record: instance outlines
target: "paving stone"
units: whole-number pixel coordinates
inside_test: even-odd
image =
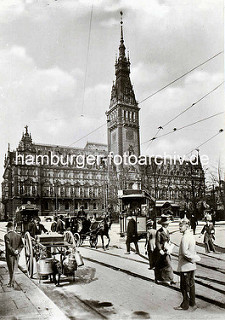
[[[5,266],[0,265],[0,294],[0,320],[47,320],[68,319],[54,303],[24,274],[19,270],[16,273],[16,289],[7,287],[8,279],[8,273],[6,267],[6,263],[4,262]]]
[[[25,298],[25,296],[23,292],[21,291],[17,291],[13,289],[11,289],[13,290],[9,292],[5,292],[3,296],[4,296],[4,300],[11,299],[15,300],[17,298],[21,299]]]
[[[13,300],[15,304],[18,309],[27,308],[29,305],[29,310],[31,305],[32,306],[31,304],[32,303],[24,299],[20,299],[18,296],[16,300],[13,299]]]
[[[7,278],[1,279],[1,282],[3,286],[7,285],[9,281],[9,280],[8,276]]]
[[[6,292],[11,292],[13,289],[14,288],[8,287],[5,285],[6,286],[2,286],[3,291]]]
[[[2,304],[1,305],[0,316],[13,316],[17,309],[17,308],[15,304],[12,300],[8,300],[6,303],[6,301]]]

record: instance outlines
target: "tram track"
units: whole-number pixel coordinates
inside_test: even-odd
[[[220,270],[216,267],[209,266],[201,263],[197,262],[197,266],[198,265],[204,268],[208,269],[225,274],[225,270]],[[121,256],[117,254],[112,253],[104,251],[97,251],[98,253],[107,254],[108,254],[112,256],[119,257],[122,259],[129,260],[131,260],[126,257]],[[132,259],[132,261],[133,261],[144,264],[149,265],[149,263],[144,261],[141,261],[136,259]],[[139,256],[148,261],[148,258],[145,256],[141,254],[139,254]],[[93,251],[95,251],[96,249],[91,248],[87,247],[82,247]],[[178,255],[176,254],[172,254],[173,257],[178,258]],[[133,251],[135,251],[132,248],[130,249]],[[225,260],[221,259],[223,261],[225,261]],[[202,254],[200,253],[199,253],[200,255]],[[175,271],[174,273],[176,273]]]
[[[101,262],[95,259],[84,257],[84,259],[91,262],[96,263],[102,266],[106,267],[115,271],[118,271],[126,274],[146,281],[155,283],[155,281],[154,280],[150,278],[133,272],[126,269],[125,269],[107,264],[108,263]],[[196,298],[200,299],[204,301],[214,305],[223,309],[225,309],[225,304],[221,302],[204,296],[199,294],[196,294]],[[176,287],[170,286],[169,288],[172,290],[180,292],[180,289]],[[212,288],[215,290],[215,288],[214,288],[210,286],[210,290]],[[222,291],[223,294],[225,294],[225,291]]]
[[[126,269],[111,265],[101,261],[87,257],[83,257],[88,261],[96,263],[108,268],[121,272],[125,273],[125,274],[139,278],[146,281],[150,281],[155,283],[155,280],[140,274],[130,271]],[[206,288],[218,293],[225,295],[225,290],[221,289],[210,284],[202,281],[200,279],[207,281],[211,281],[212,280],[206,277],[196,276],[196,278],[195,283]],[[197,294],[196,297],[202,300],[217,306],[221,308],[225,309],[225,303],[216,300],[205,296],[201,294]],[[121,259],[129,260],[142,264],[148,265],[150,264],[146,261],[142,261],[135,259],[129,259],[129,258],[118,255],[117,254],[104,251],[97,251],[98,253],[110,255]],[[214,282],[222,286],[224,286],[224,282],[222,281],[217,280],[213,279],[212,282]],[[176,291],[180,291],[180,289],[179,288],[174,286],[170,286],[171,289]],[[147,260],[149,259],[140,254],[139,256]],[[85,249],[95,251],[95,249],[89,248],[85,248],[84,246]],[[178,275],[179,273],[175,271],[174,270],[174,274]],[[214,269],[211,270],[219,272],[217,271],[219,270]],[[203,267],[207,268],[207,266],[203,265]],[[176,257],[178,257],[177,254]]]

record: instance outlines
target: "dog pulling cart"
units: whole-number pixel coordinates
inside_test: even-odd
[[[27,231],[24,236],[25,246],[25,256],[28,276],[31,278],[35,275],[35,269],[38,276],[40,280],[44,276],[54,275],[55,271],[54,268],[56,260],[61,267],[62,273],[65,274],[63,271],[65,266],[64,265],[65,258],[68,253],[70,258],[69,261],[71,272],[73,276],[77,266],[82,265],[81,257],[76,249],[76,243],[73,235],[70,231],[66,231],[63,235],[56,233],[47,234],[43,234],[36,236],[36,238],[31,237],[30,233]],[[59,261],[55,259],[56,256],[59,257]]]

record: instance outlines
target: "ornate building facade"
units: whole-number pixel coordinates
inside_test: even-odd
[[[145,190],[160,202],[170,202],[179,209],[184,209],[203,195],[205,186],[204,172],[200,163],[193,166],[189,161],[185,161],[181,164],[179,160],[172,164],[168,161],[163,161],[162,165],[156,165],[155,158],[151,158],[148,165],[126,165],[122,164],[117,166],[109,165],[103,160],[93,166],[85,163],[84,167],[77,165],[76,157],[81,156],[87,157],[89,155],[100,156],[102,160],[110,153],[121,157],[125,154],[140,156],[140,144],[139,109],[130,79],[130,61],[125,49],[123,33],[123,26],[121,20],[121,34],[118,59],[115,64],[115,81],[112,87],[109,109],[106,113],[107,117],[108,145],[93,143],[87,143],[85,148],[69,148],[64,146],[44,145],[33,143],[32,139],[27,127],[16,150],[12,151],[8,150],[5,160],[2,188],[2,201],[6,218],[12,218],[18,206],[29,201],[38,205],[42,215],[51,215],[61,213],[75,214],[83,205],[85,211],[91,214],[96,213],[100,214],[107,209],[109,204],[118,210],[118,190]],[[51,158],[52,154],[61,157],[62,163],[57,165],[47,163],[46,155]],[[26,160],[30,163],[22,163],[28,154],[43,161],[32,163],[31,158]],[[74,161],[67,163],[67,156],[75,155]],[[22,157],[17,158],[18,154]]]
[[[17,149],[13,151],[8,150],[8,154],[5,158],[5,163],[4,180],[2,184],[2,201],[5,207],[6,216],[10,218],[14,215],[17,207],[29,201],[37,205],[42,215],[51,215],[65,213],[72,215],[78,211],[82,205],[85,211],[91,214],[104,212],[106,204],[106,194],[107,172],[105,162],[101,161],[107,154],[107,145],[99,144],[87,143],[84,149],[64,147],[60,146],[36,144],[32,142],[31,134],[28,133],[28,127],[23,134]],[[100,161],[92,165],[85,163],[88,155],[100,156]],[[62,160],[57,164],[50,163],[51,157],[56,162],[58,156]]]

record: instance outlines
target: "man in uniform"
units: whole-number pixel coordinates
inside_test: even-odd
[[[23,244],[22,237],[14,231],[14,226],[12,221],[9,221],[7,225],[6,224],[7,229],[7,233],[4,237],[5,242],[6,258],[9,274],[9,280],[8,287],[14,287],[15,283],[15,273],[17,270],[18,265],[19,255],[24,245]]]

